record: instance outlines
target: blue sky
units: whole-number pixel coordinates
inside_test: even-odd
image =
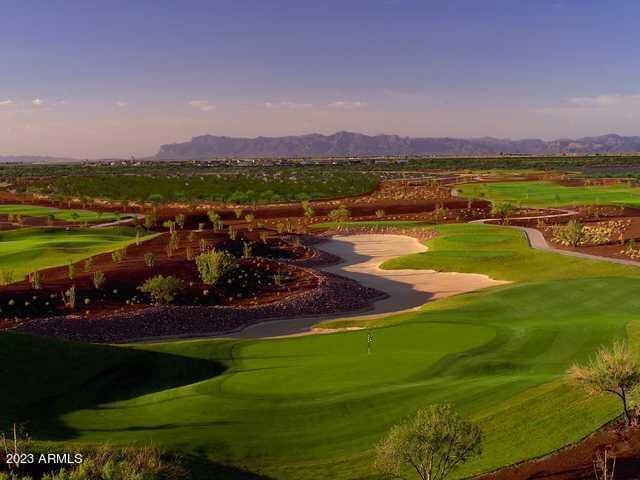
[[[46,1],[2,1],[2,27],[0,31],[0,154],[48,154],[94,157],[154,154],[160,144],[185,140],[202,133],[243,136],[295,134],[344,130],[419,136],[573,137],[606,133],[640,134],[636,126],[640,113],[640,38],[637,27],[640,2],[568,0],[506,1],[349,0],[297,1]]]

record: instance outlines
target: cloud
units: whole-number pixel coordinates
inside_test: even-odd
[[[34,98],[31,103],[35,106],[38,107],[43,105],[45,101],[39,98]]]
[[[351,110],[361,108],[367,105],[365,102],[357,101],[336,101],[326,105],[330,108],[336,109]]]
[[[640,94],[631,94],[627,95],[619,94],[603,94],[605,95],[578,97],[574,97],[567,100],[571,106],[583,108],[603,108],[620,105],[627,105],[631,103],[636,103],[640,101]]]
[[[117,101],[116,100],[115,105],[120,108],[124,108],[124,107],[128,106],[128,103],[124,101]]]
[[[284,101],[280,102],[275,103],[271,102],[266,102],[260,105],[266,108],[273,109],[286,109],[293,110],[308,109],[313,107],[313,104],[307,103],[300,103],[288,101]]]
[[[210,104],[208,100],[193,100],[189,102],[190,106],[203,112],[207,112],[215,109],[217,107],[214,105]]]
[[[7,100],[0,101],[0,107],[5,106],[9,106],[13,104],[13,101],[10,99],[5,99]]]

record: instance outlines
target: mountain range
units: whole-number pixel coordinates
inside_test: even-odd
[[[538,139],[528,139],[516,140],[487,137],[468,139],[444,137],[432,137],[416,138],[393,135],[377,135],[373,136],[349,132],[338,132],[331,135],[312,134],[297,136],[242,138],[208,135],[193,137],[189,142],[162,145],[155,159],[200,159],[213,157],[278,156],[309,156],[313,155],[332,156],[359,155],[417,155],[424,154],[447,155],[488,155],[504,153],[521,154],[598,153],[613,153],[640,152],[640,136],[622,136],[613,134],[575,139],[560,139],[549,141]]]

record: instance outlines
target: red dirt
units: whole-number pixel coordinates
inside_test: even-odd
[[[186,231],[178,231],[179,246],[170,256],[167,248],[170,236],[166,233],[138,245],[132,244],[127,249],[126,257],[119,263],[114,262],[110,253],[94,256],[90,272],[85,272],[84,262],[75,263],[75,278],[70,281],[68,266],[47,269],[40,272],[41,289],[37,289],[27,280],[0,287],[1,316],[6,320],[69,313],[62,301],[62,293],[75,284],[77,301],[76,313],[94,317],[105,313],[130,311],[144,308],[148,302],[136,288],[153,275],[174,275],[188,282],[187,292],[178,299],[178,304],[231,305],[255,305],[269,303],[317,286],[317,279],[309,273],[292,265],[264,258],[240,259],[241,269],[249,275],[245,279],[229,278],[230,283],[219,288],[205,285],[201,283],[194,261],[186,259],[188,247],[194,256],[200,252],[200,241],[206,242],[206,247],[223,247],[239,255],[244,241],[250,241],[256,254],[265,256],[272,255],[284,258],[305,257],[313,253],[304,247],[295,247],[273,239],[264,244],[256,238],[259,232],[240,232],[236,242],[228,240],[225,234],[209,232],[195,232],[191,241]],[[92,284],[92,274],[97,271],[104,272],[106,279],[104,286],[98,290]],[[151,252],[155,255],[154,267],[146,267],[143,254]],[[273,285],[274,272],[279,272],[281,276],[281,286]],[[259,275],[252,280],[251,275]]]
[[[527,461],[513,466],[502,469],[490,474],[474,477],[474,480],[528,480],[533,479],[556,480],[589,480],[594,479],[593,458],[597,450],[609,447],[616,457],[615,480],[640,480],[640,430],[636,428],[625,429],[619,424],[609,425],[589,436],[577,444],[564,448],[553,454],[534,460]]]

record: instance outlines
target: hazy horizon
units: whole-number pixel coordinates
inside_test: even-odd
[[[0,155],[44,155],[83,158],[146,156],[155,154],[161,144],[183,142],[202,134],[242,137],[298,135],[312,133],[330,134],[343,130],[368,134],[393,134],[410,137],[574,138],[606,134],[639,135],[640,88],[635,85],[640,66],[636,53],[640,40],[635,31],[640,5],[630,1],[617,2],[614,8],[596,1],[544,0],[537,2],[491,1],[487,2],[394,0],[308,3],[248,1],[238,2],[86,2],[23,2],[4,6],[0,48],[4,66],[0,86]]]

